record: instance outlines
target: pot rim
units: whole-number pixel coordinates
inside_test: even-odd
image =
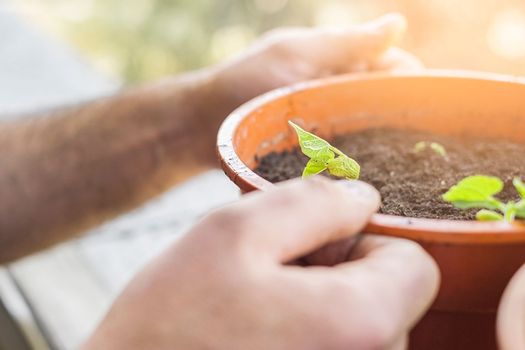
[[[406,78],[427,79],[432,78],[480,80],[516,84],[525,84],[525,78],[493,73],[459,70],[426,70],[417,72],[370,73],[350,74],[334,77],[309,81],[273,90],[257,97],[245,103],[233,111],[223,122],[218,132],[217,141],[217,152],[224,172],[235,184],[246,191],[258,190],[267,191],[276,186],[258,175],[242,162],[236,153],[233,144],[233,137],[239,124],[247,115],[271,101],[301,91],[345,82],[363,80],[377,80]],[[416,218],[398,216],[383,214],[374,214],[364,231],[387,235],[398,236],[428,242],[441,242],[473,244],[508,244],[516,242],[525,242],[525,224],[518,222],[511,223],[501,222],[486,222]]]

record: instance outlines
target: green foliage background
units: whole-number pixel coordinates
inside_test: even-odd
[[[269,14],[258,11],[253,1],[247,0],[158,0],[154,1],[138,0],[105,0],[96,2],[92,17],[71,27],[71,33],[77,42],[83,42],[98,50],[100,55],[111,55],[118,63],[119,73],[129,81],[137,81],[154,78],[158,76],[203,66],[224,58],[228,53],[218,45],[230,46],[233,52],[243,46],[259,33],[281,24],[293,25],[309,23],[310,1],[302,1],[301,5],[289,3],[278,13]]]
[[[402,46],[420,57],[430,67],[475,69],[525,75],[525,2],[521,0],[460,0],[228,0],[7,0],[21,15],[75,47],[101,70],[127,82],[143,81],[211,64],[229,57],[243,48],[264,31],[281,26],[312,25],[342,26],[368,20],[390,11],[402,12],[408,18],[409,30]]]
[[[313,0],[218,0],[69,0],[69,4],[64,0],[14,0],[19,7],[43,21],[46,25],[68,41],[72,41],[81,52],[91,58],[99,67],[130,82],[148,80],[161,76],[207,65],[219,61],[240,50],[262,32],[275,27],[285,25],[312,25],[312,14],[316,7]],[[45,16],[41,11],[50,11]]]

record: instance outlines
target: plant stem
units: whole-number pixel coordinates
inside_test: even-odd
[[[515,203],[511,201],[505,205],[504,216],[505,221],[510,222],[514,221],[517,210],[516,204]]]

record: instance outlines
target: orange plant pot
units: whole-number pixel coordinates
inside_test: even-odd
[[[225,174],[244,192],[270,189],[273,185],[253,172],[259,158],[273,151],[280,151],[297,146],[296,136],[286,123],[292,120],[328,140],[335,135],[376,127],[390,127],[421,130],[448,135],[503,138],[525,144],[525,82],[514,78],[483,73],[427,71],[423,73],[397,75],[375,74],[356,76],[346,76],[306,83],[273,91],[247,103],[236,110],[225,120],[219,132],[217,148]],[[415,349],[496,349],[495,330],[496,309],[503,291],[511,277],[525,261],[525,226],[514,224],[422,219],[375,214],[364,231],[406,238],[419,242],[437,261],[442,275],[441,287],[433,306],[412,332],[410,348]]]

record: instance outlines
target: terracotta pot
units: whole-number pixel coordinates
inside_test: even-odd
[[[307,83],[270,92],[240,107],[225,120],[218,134],[218,151],[224,171],[243,192],[269,189],[274,185],[252,172],[259,158],[272,151],[279,151],[296,146],[296,137],[286,123],[290,119],[325,138],[332,138],[335,132],[342,133],[383,126],[423,130],[449,135],[495,137],[525,143],[525,82],[511,77],[465,72],[430,71],[415,75],[379,75],[347,76]],[[434,258],[441,269],[442,283],[438,296],[431,309],[411,333],[411,349],[492,349],[496,348],[495,335],[495,313],[504,288],[512,276],[525,261],[525,226],[515,224],[419,219],[375,214],[365,231],[407,238],[418,241]]]
[[[499,348],[502,350],[525,350],[525,265],[517,272],[505,290],[499,307],[497,321],[497,333]]]

